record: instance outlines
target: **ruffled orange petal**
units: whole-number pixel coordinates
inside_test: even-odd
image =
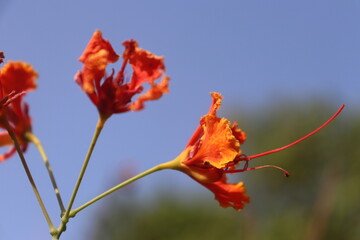
[[[241,154],[240,148],[240,144],[242,141],[244,136],[241,135],[242,131],[236,129],[236,123],[230,128],[230,122],[224,118],[217,118],[216,113],[220,107],[222,98],[221,94],[212,92],[212,104],[207,115],[206,115],[200,120],[200,124],[203,130],[199,145],[196,150],[196,152],[193,157],[187,162],[193,164],[197,162],[201,164],[206,163],[219,169],[225,167],[236,158],[235,157]]]
[[[231,128],[232,130],[232,132],[235,137],[240,143],[241,144],[243,144],[245,141],[247,137],[245,133],[246,132],[244,132],[240,129],[236,128],[238,127],[238,124],[235,122],[234,122]]]
[[[240,182],[236,184],[230,184],[226,183],[226,177],[224,176],[225,177],[221,180],[216,182],[210,183],[200,183],[211,191],[215,194],[215,199],[219,202],[222,207],[232,207],[237,210],[240,210],[244,208],[245,204],[249,203],[250,198],[249,197],[246,193],[246,189],[244,186],[243,182]]]
[[[115,62],[117,61],[119,57],[113,49],[111,43],[110,45],[109,41],[102,38],[102,32],[98,30],[96,31],[95,31],[86,48],[78,60],[81,62],[85,63],[86,61],[89,57],[90,56],[99,52],[102,50],[104,50],[108,52],[107,60],[110,64],[110,62]]]
[[[221,107],[222,100],[223,98],[221,94],[220,93],[212,92],[211,93],[212,99],[212,103],[208,113],[208,115],[216,115],[217,110]]]
[[[145,81],[151,84],[163,74],[165,70],[164,57],[160,57],[155,55],[148,51],[137,47],[137,42],[130,40],[123,43],[126,48],[127,46],[126,55],[123,57],[128,56],[129,61],[133,69],[133,73],[130,85],[130,89],[136,89],[141,86]]]
[[[168,76],[164,76],[166,77],[163,77],[160,83],[158,84],[153,83],[150,89],[145,93],[140,96],[139,96],[137,100],[131,104],[130,109],[134,111],[138,111],[143,109],[144,107],[144,102],[152,100],[156,100],[160,98],[161,98],[164,93],[169,93],[169,83],[170,79]]]
[[[95,88],[95,83],[100,83],[101,79],[105,76],[105,70],[108,63],[112,63],[117,61],[119,57],[113,49],[111,45],[108,41],[103,39],[101,31],[95,31],[92,37],[82,55],[80,56],[79,61],[83,62],[84,64],[82,73],[81,82],[78,82],[84,91],[88,93],[93,93]]]
[[[9,94],[14,91],[18,93],[25,91],[35,90],[37,85],[35,79],[39,76],[35,71],[30,64],[23,62],[14,62],[8,61],[4,66],[0,71],[1,71],[0,79],[5,96]]]
[[[227,119],[223,118],[219,118],[213,115],[205,115],[200,122],[203,129],[203,135],[201,139],[201,144],[199,148],[191,161],[193,163],[198,161],[203,163],[207,163],[217,168],[221,168],[226,167],[228,163],[233,161],[240,153],[240,143],[235,137],[231,128],[230,127],[230,123]]]

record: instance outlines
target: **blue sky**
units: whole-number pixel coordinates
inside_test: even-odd
[[[167,73],[171,77],[170,94],[155,102],[150,102],[144,111],[113,116],[108,122],[100,138],[77,198],[76,207],[110,187],[122,170],[131,167],[138,172],[175,157],[182,150],[198,124],[199,118],[206,113],[210,104],[210,91],[217,91],[224,95],[222,117],[232,106],[232,116],[273,106],[283,101],[305,102],[310,99],[325,98],[336,107],[343,103],[347,105],[347,114],[360,106],[360,1],[311,0],[295,1],[282,0],[226,1],[150,1],[36,0],[32,1],[2,0],[0,4],[0,50],[5,52],[6,60],[21,60],[31,63],[39,74],[38,89],[27,96],[33,121],[33,130],[43,143],[52,164],[65,202],[68,201],[97,121],[97,111],[87,97],[73,81],[73,76],[82,66],[77,60],[95,30],[102,30],[104,38],[108,39],[119,54],[123,50],[120,43],[132,37],[139,42],[141,47],[159,55],[165,56]],[[3,219],[0,223],[0,239],[50,239],[46,225],[17,156],[0,165],[0,209]],[[25,155],[54,221],[57,226],[58,208],[39,155],[33,145]],[[139,191],[148,192],[169,186],[207,192],[183,175],[169,171],[148,177],[137,184]],[[85,239],[83,233],[90,227],[100,203],[79,214],[77,218],[72,220],[62,239]]]

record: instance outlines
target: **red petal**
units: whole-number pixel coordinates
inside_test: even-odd
[[[133,69],[133,74],[130,85],[130,88],[135,89],[142,85],[145,82],[153,83],[157,79],[163,74],[165,70],[164,59],[163,57],[156,56],[148,51],[136,47],[134,51],[129,48],[133,48],[134,45],[126,44],[128,42],[124,42],[125,46],[129,46],[126,51],[129,57],[130,63]],[[128,54],[132,52],[133,51],[133,54]]]
[[[14,62],[8,61],[1,70],[0,81],[1,81],[4,95],[5,96],[9,94],[14,91],[17,93],[24,91],[36,90],[35,89],[37,85],[34,79],[38,78],[38,75],[32,67],[32,66],[27,63],[23,62]]]
[[[78,60],[81,62],[85,63],[88,58],[92,55],[97,53],[102,50],[106,50],[109,53],[107,57],[107,61],[110,62],[115,62],[117,61],[119,57],[113,49],[111,45],[108,40],[103,40],[101,31],[97,30],[98,31],[95,31],[86,48]]]
[[[100,31],[96,31],[93,35],[86,48],[82,55],[80,56],[79,61],[83,62],[84,64],[82,72],[82,77],[80,82],[78,78],[76,81],[81,87],[85,92],[90,94],[94,92],[95,85],[100,83],[101,79],[104,77],[106,68],[108,63],[112,63],[117,61],[119,57],[113,49],[111,45],[108,41],[103,39]]]
[[[165,76],[159,84],[155,84],[155,82],[152,86],[147,92],[140,96],[139,97],[135,102],[133,102],[131,106],[130,105],[131,110],[138,111],[143,109],[144,107],[144,102],[152,100],[156,100],[160,98],[161,98],[164,93],[168,93],[169,91],[168,87],[169,85],[170,78],[166,76]]]
[[[239,210],[243,209],[246,203],[249,203],[249,198],[247,194],[246,195],[246,190],[243,183],[241,182],[240,182],[236,184],[230,184],[226,183],[226,179],[225,177],[221,180],[216,182],[210,183],[200,183],[207,188],[215,194],[215,199],[219,202],[222,207],[232,207],[237,210]]]

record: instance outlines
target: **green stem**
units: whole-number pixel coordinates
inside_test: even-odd
[[[67,208],[64,214],[63,214],[61,223],[55,235],[54,234],[52,240],[58,240],[63,232],[66,230],[66,225],[69,219],[69,215],[75,199],[81,183],[86,170],[88,164],[95,146],[98,138],[100,134],[107,119],[107,118],[100,117],[96,126],[96,128],[91,142],[88,151],[81,169],[76,183],[72,194]]]
[[[15,147],[20,158],[23,166],[28,178],[42,211],[44,216],[45,217],[49,227],[51,235],[52,234],[56,234],[57,230],[54,226],[51,220],[37,188],[34,180],[29,169],[19,143],[15,134],[13,130],[6,119],[6,120],[2,122],[4,125],[10,136],[14,142]]]
[[[112,188],[101,194],[84,204],[78,208],[71,211],[69,217],[75,217],[76,214],[82,210],[96,202],[101,199],[116,191],[125,186],[137,180],[150,174],[164,169],[171,168],[168,163],[164,163],[156,166],[141,173],[123,182]]]
[[[39,139],[31,132],[27,132],[25,135],[26,138],[35,145],[39,152],[42,158],[48,172],[54,191],[57,198],[58,203],[62,213],[66,212],[65,211],[65,208],[61,197],[60,192],[55,179],[54,175],[47,156],[41,143]]]

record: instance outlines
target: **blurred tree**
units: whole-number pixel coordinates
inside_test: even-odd
[[[360,150],[357,146],[360,142],[360,114],[350,114],[349,106],[339,118],[314,136],[283,152],[252,160],[251,166],[270,164],[280,165],[292,173],[291,178],[285,178],[275,169],[256,170],[233,175],[235,181],[244,180],[252,202],[241,212],[214,206],[211,197],[186,204],[179,201],[180,196],[144,205],[134,199],[122,200],[115,200],[99,218],[93,234],[93,239],[113,240],[124,239],[168,240],[187,239],[207,240],[218,239],[226,240],[241,239],[296,240],[329,239],[360,239],[360,186]],[[277,107],[278,110],[268,109],[258,114],[237,120],[249,138],[243,147],[244,153],[251,155],[283,146],[303,136],[318,126],[334,112],[334,108],[322,103],[315,104],[303,106],[290,105]],[[165,194],[158,198],[164,199]]]

